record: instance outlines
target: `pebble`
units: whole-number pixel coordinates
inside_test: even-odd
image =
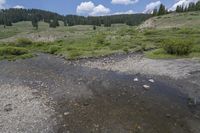
[[[149,82],[154,83],[155,81],[153,79],[149,79]]]
[[[4,106],[4,111],[9,112],[13,110],[12,107],[12,105],[10,104],[8,104]]]
[[[64,115],[66,116],[70,114],[69,112],[65,112]]]
[[[134,78],[134,81],[137,82],[139,81],[138,78]]]
[[[169,118],[172,116],[170,114],[166,114],[166,117]]]
[[[84,103],[83,106],[89,106],[89,103]]]
[[[146,89],[150,89],[150,86],[146,85],[144,85],[142,86]]]

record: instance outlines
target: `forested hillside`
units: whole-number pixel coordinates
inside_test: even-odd
[[[38,27],[38,24],[36,24],[40,21],[43,21],[49,23],[50,25],[50,27],[54,27],[59,26],[58,21],[63,21],[65,25],[65,26],[82,25],[94,25],[99,26],[103,24],[105,25],[103,26],[110,26],[111,24],[120,23],[124,23],[128,25],[137,25],[151,17],[151,15],[149,14],[138,14],[120,15],[104,16],[92,17],[88,17],[73,15],[66,15],[68,16],[59,15],[59,14],[47,11],[35,9],[8,9],[4,10],[0,10],[0,25],[8,26],[12,26],[12,23],[14,23],[22,21],[32,21],[32,23],[34,27]]]

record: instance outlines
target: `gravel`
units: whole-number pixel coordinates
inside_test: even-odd
[[[176,79],[180,79],[189,77],[193,72],[200,71],[200,64],[198,60],[192,59],[183,59],[163,60],[158,60],[148,59],[144,57],[141,55],[131,55],[121,60],[116,60],[118,61],[113,60],[101,59],[100,60],[88,61],[83,64],[83,66],[86,66],[92,68],[96,68],[104,70],[109,70],[131,74],[138,74],[138,73],[147,75],[151,75],[166,76]]]
[[[29,87],[17,85],[12,86],[8,84],[3,84],[5,85],[0,85],[0,108],[0,132],[3,133],[16,133],[14,132],[21,133],[50,133],[54,131],[53,127],[56,123],[56,121],[50,117],[54,115],[54,109],[46,105],[49,102],[45,95],[39,96],[35,95],[37,91],[38,90],[31,90]]]

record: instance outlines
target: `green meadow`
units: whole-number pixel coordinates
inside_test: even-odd
[[[36,30],[31,26],[31,22],[21,22],[13,24],[13,26],[4,28],[3,26],[0,26],[0,59],[15,60],[21,58],[29,58],[40,52],[52,54],[61,56],[67,59],[74,59],[92,57],[96,57],[103,56],[116,53],[125,53],[139,52],[144,53],[146,57],[151,58],[157,59],[164,58],[185,58],[200,57],[200,12],[195,12],[191,13],[184,13],[176,15],[170,14],[159,17],[149,18],[151,19],[155,19],[156,28],[139,28],[135,26],[129,26],[122,24],[116,24],[109,27],[105,27],[101,26],[97,27],[95,31],[92,26],[85,25],[71,26],[72,27],[65,26],[61,22],[59,27],[55,28],[49,28],[48,24],[41,22],[39,24],[39,28],[40,29]],[[178,22],[180,21],[185,24],[176,24],[173,22]],[[188,23],[192,20],[192,24]]]

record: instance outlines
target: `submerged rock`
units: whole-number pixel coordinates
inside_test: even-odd
[[[155,81],[153,79],[149,79],[149,82],[154,83]]]
[[[166,114],[166,117],[169,118],[172,116],[170,114]]]
[[[196,106],[197,105],[197,101],[195,97],[194,99],[192,98],[188,98],[188,106]]]
[[[151,87],[147,85],[143,85],[143,87],[147,90],[151,89],[149,88]]]
[[[10,104],[8,104],[4,106],[4,111],[9,112],[13,110],[12,107],[12,105]]]
[[[139,81],[138,78],[134,78],[134,82],[138,82]]]
[[[70,114],[69,112],[64,112],[65,117],[66,116]]]

